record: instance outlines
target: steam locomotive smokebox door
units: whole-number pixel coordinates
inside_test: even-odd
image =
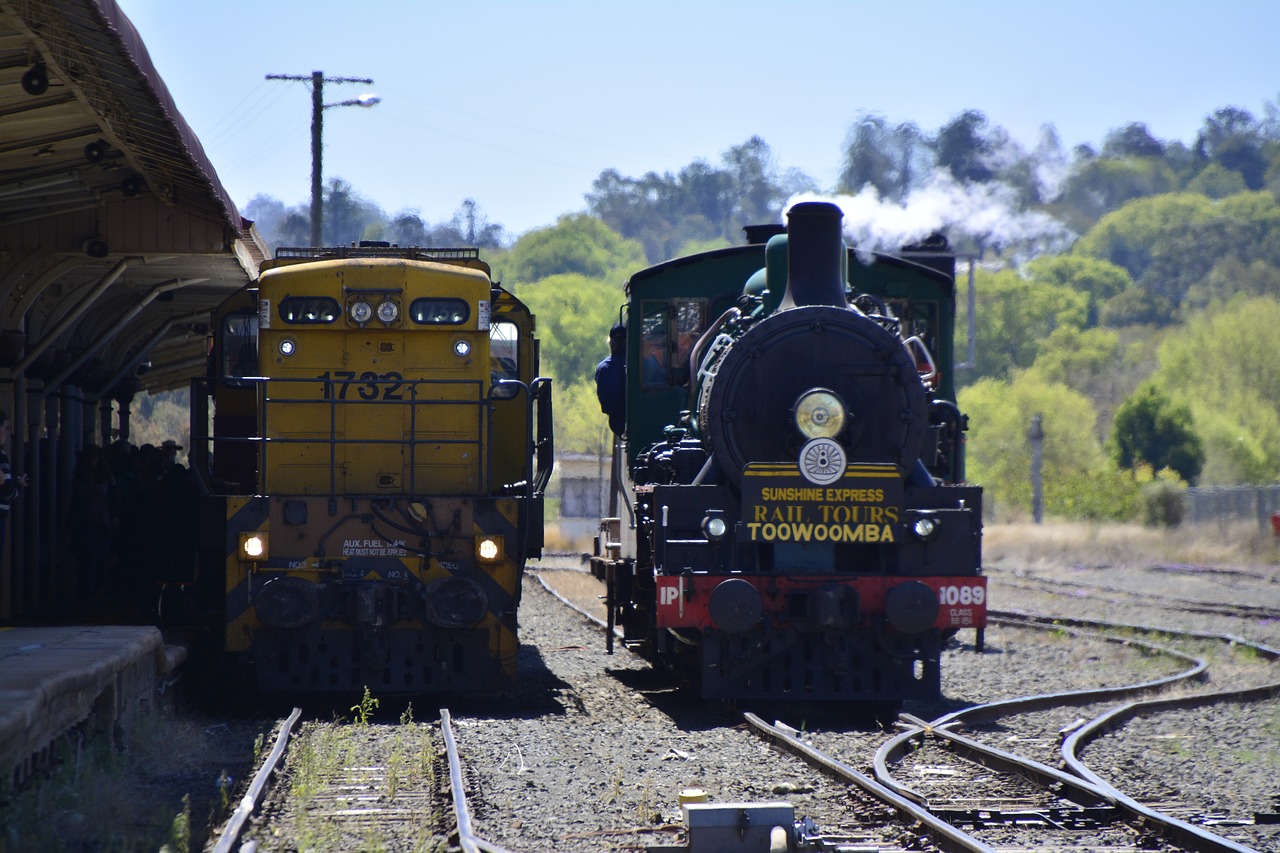
[[[839,441],[857,461],[897,464],[905,470],[924,454],[927,437],[927,406],[915,364],[899,341],[876,323],[840,307],[811,306],[787,310],[750,329],[723,357],[699,390],[698,418],[723,469],[734,485],[748,462],[794,460],[804,443],[793,422],[791,406],[814,387],[826,389],[848,406],[849,417]],[[918,417],[905,417],[903,413],[918,413]]]

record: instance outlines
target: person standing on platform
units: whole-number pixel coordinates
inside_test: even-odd
[[[600,362],[595,373],[598,399],[603,413],[607,414],[610,428],[615,435],[621,436],[625,429],[625,406],[626,400],[625,377],[626,329],[624,325],[618,324],[611,328],[609,335],[610,355]]]

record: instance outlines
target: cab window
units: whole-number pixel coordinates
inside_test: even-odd
[[[231,314],[224,318],[222,326],[222,375],[229,378],[249,377],[258,375],[258,314],[254,312],[240,314]]]
[[[665,388],[670,386],[669,366],[670,345],[670,306],[666,301],[658,302],[646,301],[644,305],[641,328],[640,346],[640,386],[645,389]]]
[[[520,379],[519,366],[519,328],[517,324],[504,320],[494,320],[490,327],[490,355],[491,381],[496,384],[498,380],[508,379],[515,380]],[[495,389],[493,396],[499,399],[513,397],[519,392],[518,386],[507,386]]]
[[[668,301],[645,301],[643,309],[641,336],[641,360],[640,383],[642,388],[653,389],[687,385],[690,377],[690,359],[692,347],[706,326],[706,306],[704,300],[675,299]]]
[[[673,343],[672,360],[673,375],[677,385],[687,385],[690,377],[690,355],[692,347],[705,327],[705,304],[699,300],[678,300],[674,302],[675,336]]]

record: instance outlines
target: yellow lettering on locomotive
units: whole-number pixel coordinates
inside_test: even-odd
[[[892,543],[896,541],[892,526],[878,523],[850,524],[831,523],[823,524],[804,522],[750,522],[746,525],[750,541],[783,542],[838,542]]]

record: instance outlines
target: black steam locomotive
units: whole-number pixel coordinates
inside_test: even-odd
[[[683,676],[707,697],[750,699],[841,699],[888,705],[939,694],[941,649],[962,628],[983,629],[986,621],[986,580],[981,574],[981,489],[964,483],[963,417],[953,401],[954,258],[941,238],[896,255],[871,254],[864,260],[841,240],[841,210],[830,203],[806,202],[791,207],[787,228],[748,228],[749,244],[672,260],[633,275],[627,285],[626,430],[614,454],[612,516],[603,520],[592,572],[606,581],[610,621],[623,627],[624,643]]]

